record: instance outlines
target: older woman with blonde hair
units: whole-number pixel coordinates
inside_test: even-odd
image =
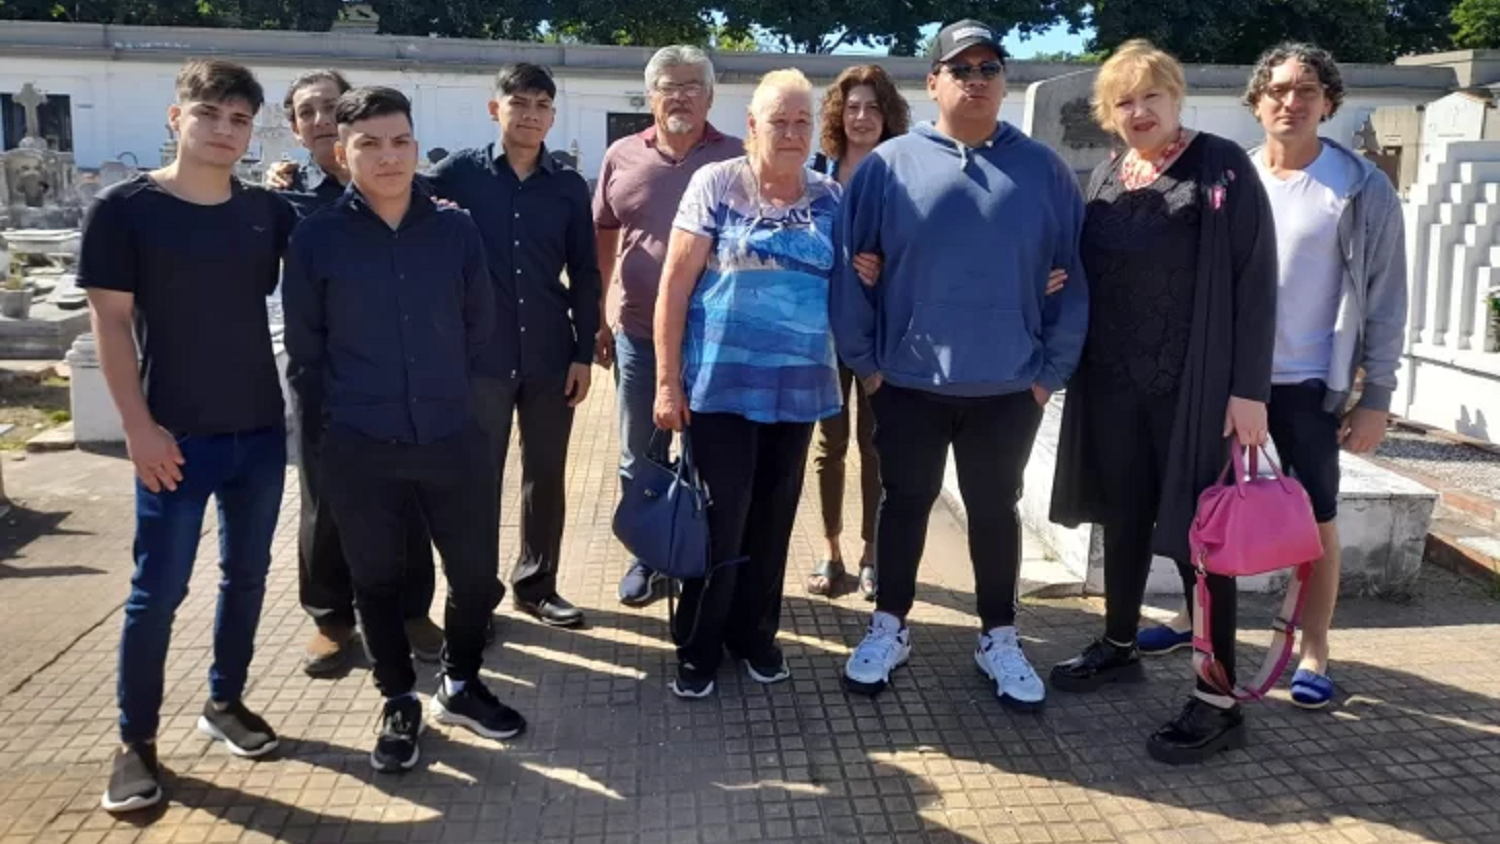
[[[699,473],[714,497],[709,516],[711,562],[717,567],[711,578],[686,581],[673,625],[679,663],[671,688],[681,698],[701,698],[712,694],[721,654],[726,646],[755,682],[775,684],[791,676],[776,640],[790,537],[802,489],[805,463],[814,423],[840,411],[840,394],[828,312],[829,280],[834,266],[833,229],[841,190],[835,181],[806,167],[814,134],[811,84],[799,70],[777,70],[763,76],[749,106],[745,156],[707,165],[694,175],[681,201],[668,247],[655,314],[657,370],[656,424],[659,428],[688,432]]]
[[[1176,560],[1190,601],[1196,573],[1188,563],[1188,534],[1198,495],[1217,478],[1227,459],[1227,437],[1253,447],[1266,441],[1276,311],[1277,261],[1273,219],[1266,195],[1246,154],[1233,142],[1180,125],[1186,83],[1178,61],[1144,41],[1125,43],[1102,67],[1094,84],[1093,111],[1101,126],[1119,137],[1126,149],[1093,173],[1080,248],[1089,284],[1091,320],[1082,362],[1067,390],[1051,517],[1062,524],[1096,523],[1104,526],[1105,631],[1078,656],[1054,667],[1050,683],[1062,691],[1087,692],[1112,682],[1142,680],[1136,632],[1153,553]],[[1233,699],[1201,682],[1184,709],[1147,742],[1151,756],[1170,764],[1197,762],[1244,742],[1243,715]],[[1213,650],[1232,678],[1235,631],[1235,581],[1210,575]]]

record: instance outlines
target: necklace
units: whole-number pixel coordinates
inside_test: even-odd
[[[1128,152],[1120,167],[1119,174],[1122,185],[1128,190],[1135,190],[1152,183],[1170,166],[1187,146],[1186,129],[1180,128],[1177,135],[1159,154],[1149,159],[1143,158],[1133,149]]]

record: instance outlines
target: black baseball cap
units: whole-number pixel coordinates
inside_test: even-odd
[[[980,45],[993,49],[1003,65],[1007,56],[1000,39],[1000,34],[987,24],[973,19],[967,19],[945,25],[939,32],[933,43],[931,58],[934,63],[949,61],[955,56],[970,47]]]

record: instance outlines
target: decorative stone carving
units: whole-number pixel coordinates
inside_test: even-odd
[[[24,110],[25,135],[17,148],[0,154],[0,188],[0,204],[5,205],[4,224],[19,228],[65,228],[78,225],[81,218],[81,206],[74,185],[76,174],[72,154],[49,149],[47,142],[40,135],[38,108],[47,102],[47,97],[27,82],[12,100]]]

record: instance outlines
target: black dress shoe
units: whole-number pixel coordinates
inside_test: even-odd
[[[1226,709],[1217,707],[1195,696],[1189,700],[1177,717],[1156,731],[1148,741],[1148,754],[1158,761],[1173,765],[1194,764],[1206,761],[1221,751],[1243,747],[1246,742],[1246,731],[1242,709],[1236,704]]]
[[[582,611],[558,595],[555,594],[535,602],[525,601],[518,598],[514,601],[515,609],[536,618],[546,625],[557,627],[574,627],[583,623],[584,619]]]
[[[1053,666],[1050,677],[1050,684],[1057,689],[1070,692],[1092,692],[1104,685],[1114,682],[1139,682],[1145,679],[1144,671],[1140,663],[1138,651],[1134,645],[1121,646],[1101,637],[1088,645],[1080,655]]]

